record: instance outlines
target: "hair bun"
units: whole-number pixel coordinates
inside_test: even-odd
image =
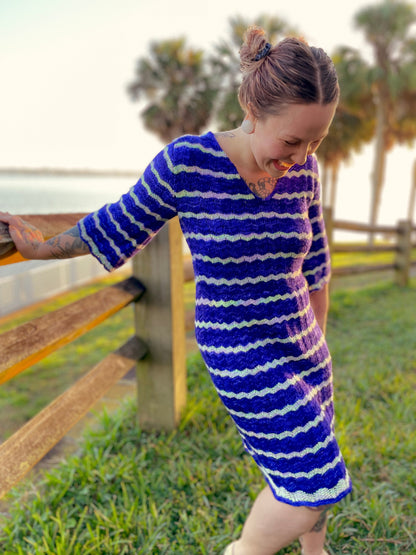
[[[261,28],[255,25],[248,28],[244,37],[244,42],[240,50],[240,66],[243,73],[252,70],[256,67],[258,62],[268,55],[272,47],[272,46],[267,40],[265,31]]]
[[[264,58],[268,55],[272,47],[271,43],[269,43],[267,42],[263,49],[260,50],[255,57],[253,61],[259,61]]]
[[[239,101],[244,113],[250,108],[252,115],[257,118],[271,114],[278,115],[284,105],[296,103],[318,103],[323,105],[339,100],[339,86],[334,64],[327,54],[321,49],[311,47],[302,39],[294,37],[286,37],[273,47],[267,40],[265,31],[259,27],[253,26],[247,29],[244,42],[240,50],[240,65],[242,73],[242,80],[239,90]]]

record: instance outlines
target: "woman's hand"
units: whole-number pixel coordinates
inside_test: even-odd
[[[85,255],[90,253],[89,248],[80,237],[77,225],[76,226],[52,238],[45,241],[40,230],[18,217],[8,213],[0,212],[0,221],[9,225],[9,233],[17,249],[24,258],[29,259],[37,259],[41,260],[70,258]]]
[[[325,336],[326,330],[327,316],[328,312],[329,302],[329,288],[327,283],[321,290],[310,292],[310,300],[312,308],[315,314],[316,319],[322,331]]]
[[[5,212],[0,212],[0,221],[8,224],[9,233],[17,249],[24,258],[31,259],[40,258],[39,247],[44,243],[44,239],[40,230],[18,217]]]

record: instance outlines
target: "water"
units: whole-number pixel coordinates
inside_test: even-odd
[[[0,210],[16,214],[44,214],[82,212],[91,212],[110,202],[114,202],[136,182],[139,176],[135,177],[116,176],[106,175],[102,176],[90,175],[68,175],[17,173],[0,173]],[[46,262],[31,261],[12,265],[0,267],[0,277],[12,274],[21,274]]]
[[[105,203],[115,201],[135,183],[139,177],[111,176],[98,176],[38,174],[10,173],[2,173],[0,177],[0,210],[16,214],[37,214],[83,212],[90,212],[99,208]]]

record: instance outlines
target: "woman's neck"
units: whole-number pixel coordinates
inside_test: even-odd
[[[239,174],[253,193],[262,198],[267,198],[274,191],[276,184],[276,179],[269,176],[270,175],[260,170],[253,155],[250,144],[250,136],[245,133],[239,128],[231,131],[218,133],[215,136],[219,144],[230,160],[236,168]]]

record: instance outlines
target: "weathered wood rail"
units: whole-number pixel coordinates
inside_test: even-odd
[[[90,409],[111,387],[136,365],[138,389],[138,418],[142,429],[172,430],[176,425],[186,401],[186,351],[183,282],[193,280],[192,264],[189,258],[183,258],[182,234],[176,217],[159,232],[148,247],[133,259],[133,273],[131,277],[71,304],[0,335],[0,384],[13,378],[54,351],[90,330],[110,316],[133,303],[134,310],[135,335],[125,344],[109,355],[63,394],[56,399],[0,446],[0,498],[26,475]],[[404,286],[408,282],[411,269],[416,263],[412,258],[412,249],[416,249],[415,228],[409,221],[399,222],[398,227],[386,226],[371,227],[366,225],[332,220],[331,214],[327,209],[325,216],[329,240],[332,252],[395,252],[395,261],[391,264],[369,264],[333,268],[334,277],[361,273],[394,270],[397,282]],[[334,229],[388,234],[397,239],[390,244],[373,246],[333,244]],[[66,214],[46,216],[23,216],[27,221],[35,225],[49,238],[73,226],[84,214]],[[24,260],[16,251],[5,226],[0,224],[0,265],[14,263]]]
[[[410,220],[400,220],[396,226],[386,226],[380,225],[376,226],[339,220],[333,220],[331,209],[325,208],[324,215],[331,253],[366,253],[370,254],[377,253],[395,253],[393,263],[382,263],[358,264],[347,266],[339,266],[332,269],[333,278],[353,275],[389,271],[394,271],[394,278],[396,283],[402,286],[408,285],[412,267],[416,267],[416,257],[412,254],[416,247],[416,227]],[[334,230],[348,231],[369,234],[382,234],[391,237],[391,241],[382,245],[350,244],[343,245],[334,242]]]
[[[13,378],[54,351],[92,329],[107,318],[131,304],[134,308],[135,335],[117,350],[109,355],[8,439],[0,447],[0,498],[4,495],[26,475],[66,434],[114,384],[136,366],[138,383],[138,418],[142,429],[171,430],[177,425],[181,411],[186,401],[185,328],[183,293],[184,276],[181,232],[178,221],[174,218],[154,239],[151,245],[133,259],[133,276],[82,299],[0,335],[0,384]],[[24,216],[25,220],[35,225],[49,238],[73,226],[83,214],[45,216]],[[0,264],[9,264],[25,260],[15,250],[6,228],[3,224],[0,228]]]

